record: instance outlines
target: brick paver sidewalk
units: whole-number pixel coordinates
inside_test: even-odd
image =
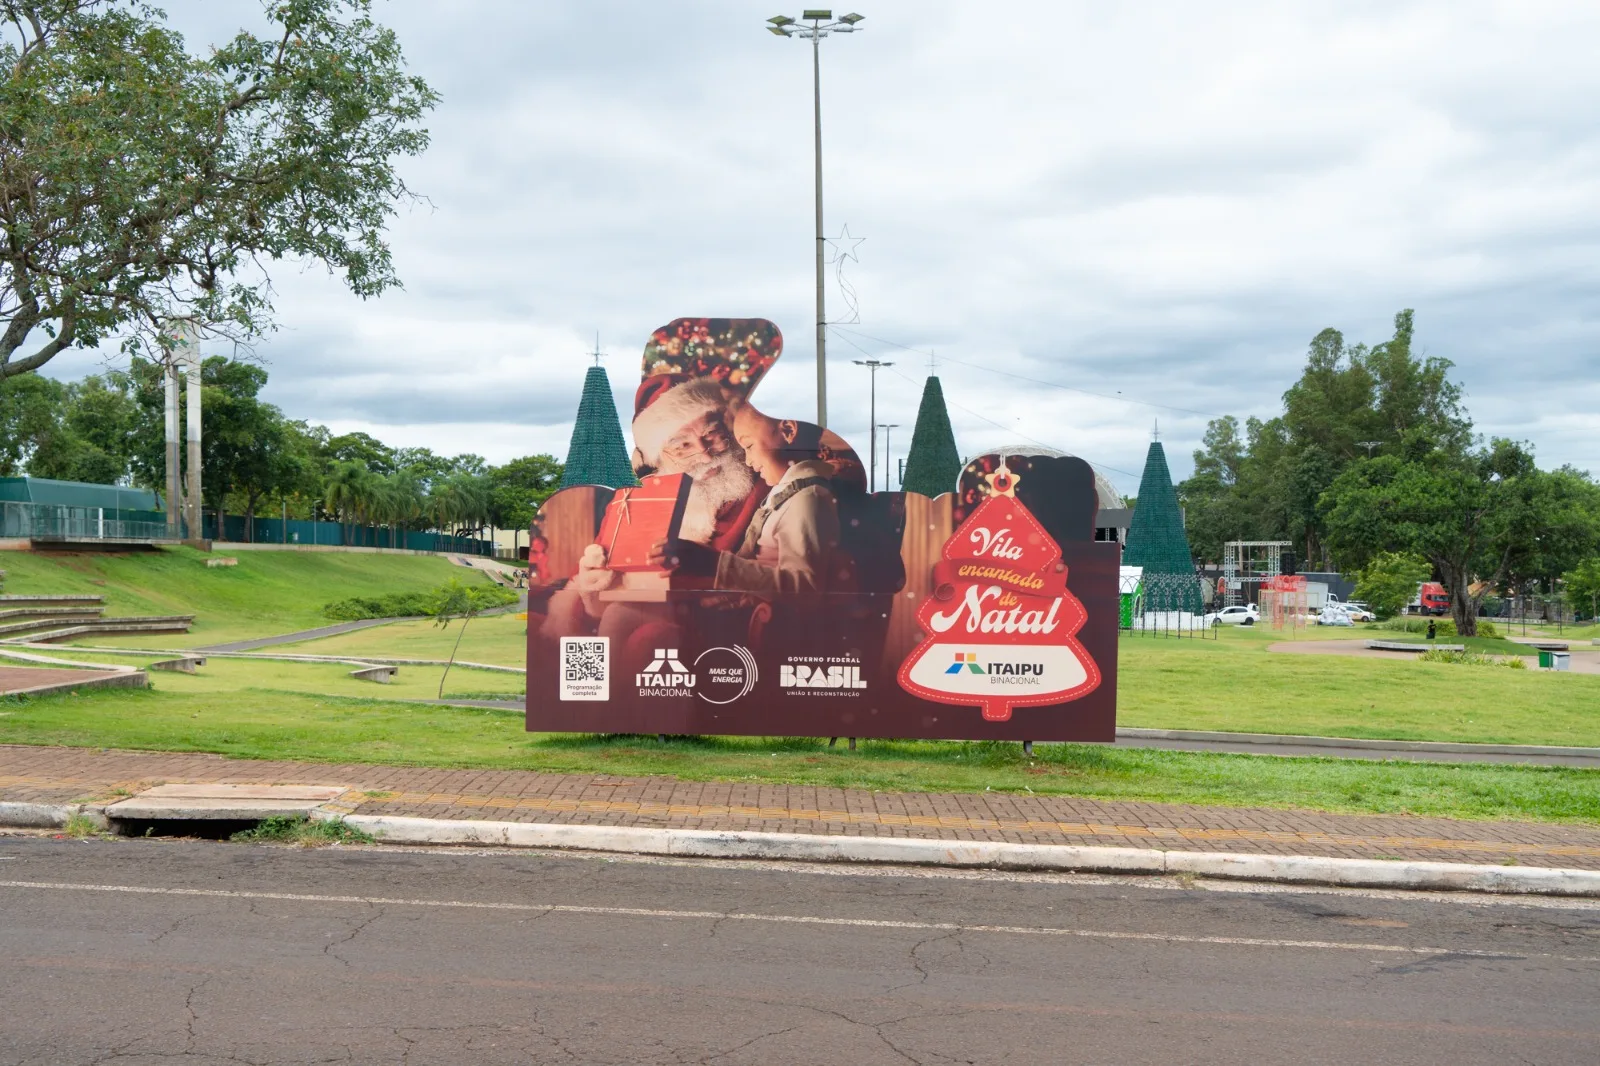
[[[1600,829],[1516,822],[1477,822],[1437,818],[1340,815],[1258,808],[1227,808],[996,793],[894,793],[813,787],[544,773],[234,760],[208,755],[0,745],[0,800],[60,803],[88,798],[107,799],[157,783],[334,784],[360,790],[346,798],[356,813],[460,819],[978,840],[1479,863],[1600,869]]]

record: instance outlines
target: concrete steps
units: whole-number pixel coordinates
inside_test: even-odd
[[[165,634],[188,633],[193,621],[193,616],[139,617],[100,619],[90,624],[81,624],[40,631],[35,630],[25,635],[27,641],[49,643],[90,635],[141,634]],[[12,634],[8,639],[24,639]]]
[[[59,607],[104,605],[104,597],[97,595],[40,595],[0,594],[0,608],[27,607]]]
[[[35,618],[82,617],[99,617],[103,612],[103,606],[66,606],[60,607],[42,606],[40,607],[22,607],[0,608],[0,620],[18,620]]]

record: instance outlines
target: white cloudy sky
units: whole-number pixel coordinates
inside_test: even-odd
[[[1600,469],[1600,11],[1594,2],[1109,4],[860,0],[864,32],[823,42],[827,229],[866,237],[851,277],[860,295],[860,333],[915,349],[935,349],[963,452],[1030,438],[1088,457],[1126,491],[1134,490],[1155,417],[1179,478],[1210,415],[1274,414],[1316,331],[1335,325],[1352,341],[1383,340],[1396,309],[1416,308],[1420,346],[1454,361],[1479,430],[1532,440],[1542,463]],[[629,405],[648,332],[677,315],[767,316],[784,329],[788,351],[757,397],[766,410],[803,417],[813,411],[810,46],[763,33],[767,7],[733,0],[534,2],[530,0],[379,0],[376,13],[399,31],[412,65],[442,93],[430,151],[405,172],[432,205],[405,209],[391,232],[405,289],[364,304],[323,274],[286,266],[275,275],[281,330],[259,347],[271,373],[268,396],[292,415],[444,452],[475,451],[497,461],[534,451],[564,452],[590,345],[597,330],[620,402]],[[900,422],[893,449],[902,454],[928,362],[921,355],[855,336],[864,351],[898,363],[879,377],[879,422]],[[830,342],[830,423],[866,451],[867,392],[861,352],[838,338]],[[196,48],[260,17],[258,0],[164,0]],[[73,377],[97,364],[85,354],[53,363],[51,373]],[[1032,385],[994,370],[1086,391]]]

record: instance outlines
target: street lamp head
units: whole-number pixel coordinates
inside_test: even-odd
[[[805,20],[828,21],[832,19],[832,13],[831,9],[805,9],[802,14],[801,18]]]
[[[775,26],[781,27],[791,24],[795,21],[793,18],[782,15],[770,17],[767,21]]]
[[[840,18],[840,21],[852,27],[857,23],[863,20],[865,16],[855,13],[850,13]]]
[[[790,37],[794,32],[782,26],[768,26],[767,29],[772,33],[779,36]]]

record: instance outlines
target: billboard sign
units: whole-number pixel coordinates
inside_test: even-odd
[[[1097,501],[1092,470],[1081,459],[1012,454],[983,456],[968,464],[951,494],[868,493],[860,456],[837,435],[805,421],[772,417],[752,405],[750,394],[782,352],[778,328],[761,319],[678,319],[656,331],[646,348],[632,424],[638,487],[570,486],[548,499],[537,518],[541,565],[530,581],[527,729],[547,731],[1113,741],[1115,735],[1118,544],[1093,541]]]

